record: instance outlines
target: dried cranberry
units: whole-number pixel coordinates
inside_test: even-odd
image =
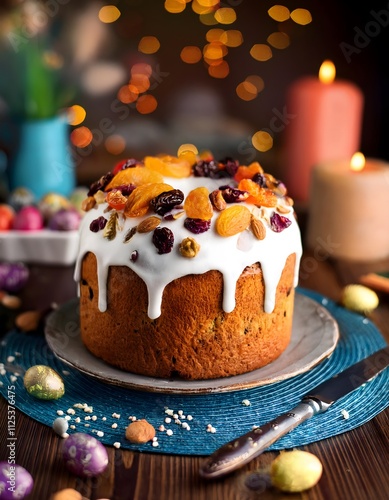
[[[270,218],[270,225],[272,230],[276,232],[280,232],[289,227],[292,223],[290,219],[275,212],[274,211]]]
[[[261,187],[267,187],[266,177],[262,174],[261,173],[257,173],[252,177],[252,181],[256,183]]]
[[[153,233],[152,239],[153,243],[157,249],[159,254],[163,254],[171,252],[174,242],[174,236],[171,230],[165,226],[161,228],[156,228]]]
[[[114,176],[113,172],[108,172],[107,174],[103,176],[97,181],[91,184],[90,188],[87,195],[89,196],[93,196],[96,192],[100,190],[104,190],[106,186],[107,186]]]
[[[228,187],[221,190],[224,200],[228,203],[236,203],[244,201],[249,197],[249,193],[246,191],[241,190],[234,188]]]
[[[200,219],[194,218],[186,218],[184,222],[184,227],[194,234],[199,234],[205,232],[209,229],[211,225],[211,221],[209,220]]]
[[[230,157],[227,157],[219,161],[224,167],[225,170],[227,174],[231,177],[233,177],[236,173],[238,169],[239,165],[239,161],[234,159]]]
[[[120,190],[124,197],[125,196],[129,196],[131,193],[136,187],[134,184],[125,184],[127,185],[123,185],[117,186],[113,189]]]
[[[162,216],[173,209],[175,206],[179,205],[183,202],[184,198],[183,192],[178,189],[172,189],[174,190],[167,191],[162,193],[151,200],[150,205],[154,212]]]
[[[106,224],[107,224],[107,220],[105,217],[101,216],[91,222],[90,225],[90,230],[93,232],[97,232],[105,228]]]

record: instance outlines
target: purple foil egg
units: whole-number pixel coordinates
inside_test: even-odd
[[[17,293],[24,287],[28,280],[29,276],[29,270],[27,266],[22,263],[0,263],[0,290],[3,290],[9,293]]]
[[[13,223],[13,229],[26,231],[39,230],[43,229],[43,218],[38,208],[34,206],[26,206],[16,213]]]
[[[74,208],[68,209],[61,209],[54,214],[49,220],[47,228],[52,230],[59,231],[70,231],[77,230],[79,227],[81,219],[80,213]]]
[[[70,472],[78,476],[85,477],[93,477],[102,473],[106,468],[108,464],[108,455],[106,450],[102,443],[92,436],[85,433],[74,433],[67,438],[63,443],[62,450],[62,455],[66,466]]]
[[[21,500],[27,497],[31,492],[33,488],[33,479],[31,475],[27,470],[20,466],[12,463],[13,459],[10,459],[11,464],[5,461],[0,462],[0,500]]]

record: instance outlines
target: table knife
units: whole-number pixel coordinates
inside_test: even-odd
[[[389,346],[386,347],[365,358],[314,388],[302,398],[299,404],[288,412],[261,426],[254,429],[224,445],[205,460],[200,469],[200,475],[205,478],[210,479],[223,476],[241,467],[263,452],[274,442],[308,419],[327,410],[332,404],[371,380],[389,365]]]

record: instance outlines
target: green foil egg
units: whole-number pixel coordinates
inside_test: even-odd
[[[24,385],[28,393],[33,397],[44,400],[53,400],[61,398],[65,392],[64,382],[58,373],[50,367],[45,365],[36,365],[29,368],[24,375]]]

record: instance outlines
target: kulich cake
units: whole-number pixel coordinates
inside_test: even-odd
[[[252,371],[273,361],[288,347],[292,328],[294,297],[302,248],[299,228],[293,210],[293,203],[281,182],[265,172],[257,162],[244,166],[231,159],[217,161],[210,157],[187,155],[185,159],[168,156],[147,157],[141,162],[134,160],[122,161],[109,173],[92,185],[84,204],[86,212],[81,224],[79,253],[74,278],[79,282],[81,339],[89,351],[109,364],[133,373],[162,378],[208,379],[231,376]]]

